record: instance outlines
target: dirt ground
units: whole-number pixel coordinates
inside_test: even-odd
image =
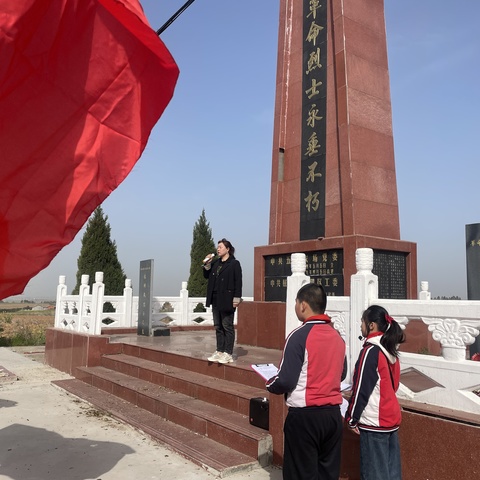
[[[71,377],[44,364],[44,347],[0,347],[0,456],[0,479],[21,480],[58,479],[81,480],[117,480],[150,479],[213,480],[217,477],[182,457],[166,446],[153,440],[142,432],[112,418],[80,399],[51,384],[51,381]],[[281,480],[281,470],[273,467],[236,473],[230,476],[230,480]]]

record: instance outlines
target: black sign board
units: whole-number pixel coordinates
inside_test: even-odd
[[[326,118],[327,102],[326,98],[327,76],[327,2],[313,2],[309,0],[303,0],[303,36],[302,119],[301,131],[302,135],[301,145],[300,214],[300,240],[312,239],[325,236],[325,187],[326,165]]]
[[[153,289],[153,266],[154,262],[152,259],[146,260],[140,262],[139,291],[138,318],[137,335],[150,336],[151,328],[151,312],[152,310],[151,305]]]
[[[343,250],[339,249],[325,251],[305,252],[306,256],[306,270],[305,274],[311,277],[312,282],[322,285],[329,296],[344,296],[343,263]],[[291,254],[284,254],[282,255],[273,255],[264,257],[265,265],[265,301],[286,301],[287,285],[287,277],[292,274],[291,267]]]
[[[480,300],[480,224],[474,224],[466,225],[466,251],[467,273],[467,300]]]
[[[467,300],[480,300],[480,224],[474,224],[466,225],[466,252],[467,274]],[[469,348],[470,358],[476,353],[480,352],[480,336],[477,336],[474,343]]]
[[[374,250],[373,273],[378,276],[378,289],[379,287],[378,297],[388,299],[407,299],[407,261],[406,263],[407,254],[402,252]]]

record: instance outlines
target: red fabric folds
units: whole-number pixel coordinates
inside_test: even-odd
[[[178,75],[178,69],[168,50],[150,27],[137,0],[0,0],[0,299],[22,292],[29,280],[49,264],[62,247],[71,241],[93,211],[128,175],[144,149],[151,131],[172,97]]]

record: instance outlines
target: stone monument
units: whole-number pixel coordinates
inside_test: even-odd
[[[144,336],[150,336],[152,328],[152,307],[151,309],[153,294],[153,272],[154,262],[153,258],[148,260],[142,260],[140,263],[139,286],[138,322],[137,329],[137,335]]]
[[[292,253],[305,253],[307,258],[307,274],[316,282],[322,284],[329,295],[350,295],[349,279],[355,272],[355,251],[359,248],[371,248],[374,252],[374,272],[379,278],[379,298],[417,298],[416,244],[400,240],[400,233],[393,139],[387,50],[383,0],[359,0],[352,2],[337,0],[280,0],[279,40],[272,163],[269,245],[255,247],[254,288],[254,302],[285,302],[287,278],[291,273],[290,258]]]
[[[281,0],[279,51],[272,169],[269,244],[256,249],[255,300],[281,300],[271,279],[284,279],[285,262],[292,252],[307,253],[307,274],[318,279],[331,294],[344,295],[349,293],[348,277],[355,272],[355,249],[363,247],[373,248],[379,263],[373,267],[388,298],[416,298],[416,244],[400,241],[400,233],[393,142],[389,80],[383,0],[361,0],[353,2],[305,0],[301,1]]]

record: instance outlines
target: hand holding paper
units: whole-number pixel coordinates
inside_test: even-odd
[[[274,376],[278,373],[278,368],[273,364],[267,363],[269,364],[252,364],[251,367],[253,370],[257,372],[260,376],[266,380],[268,380]]]

